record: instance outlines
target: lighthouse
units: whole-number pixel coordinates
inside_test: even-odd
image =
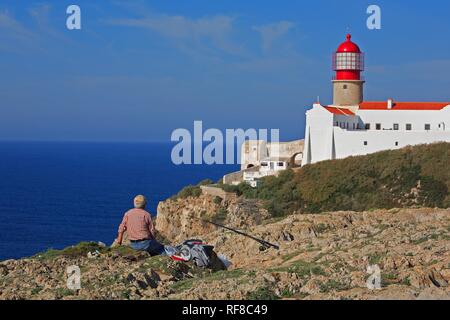
[[[364,55],[357,44],[351,41],[351,35],[348,33],[346,41],[341,44],[333,54],[333,69],[335,73],[332,81],[334,93],[333,104],[323,104],[319,101],[306,111],[304,140],[277,143],[262,141],[248,141],[242,145],[242,170],[239,175],[234,173],[223,179],[225,183],[236,184],[245,181],[256,187],[258,179],[271,175],[276,175],[301,159],[302,166],[328,160],[343,159],[348,157],[365,155],[386,150],[391,150],[421,144],[428,144],[438,142],[450,142],[450,102],[409,102],[397,101],[391,98],[384,101],[363,101],[364,80],[361,75],[364,70]],[[270,153],[277,149],[276,154]]]
[[[335,71],[335,75],[332,80],[333,84],[333,105],[336,106],[346,107],[357,106],[363,102],[363,89],[364,81],[361,76],[361,74],[364,70],[364,54],[360,49],[358,45],[351,41],[351,34],[346,35],[347,40],[341,44],[333,55],[333,70]]]
[[[304,149],[302,157],[302,165],[310,164],[328,160],[341,159],[352,156],[364,155],[386,150],[397,149],[408,146],[440,142],[450,142],[450,102],[406,102],[389,99],[382,101],[363,101],[363,94],[364,80],[361,75],[364,70],[364,55],[357,44],[353,43],[348,33],[346,41],[341,44],[333,54],[333,69],[335,73],[333,80],[333,105],[323,105],[319,102],[315,103],[312,108],[306,111],[306,119]]]

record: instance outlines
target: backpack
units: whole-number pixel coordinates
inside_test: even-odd
[[[209,268],[215,270],[225,270],[226,268],[222,261],[218,257],[214,250],[214,246],[206,244],[202,240],[194,239],[184,241],[181,245],[175,247],[169,255],[173,260],[187,262],[191,261],[197,266],[201,268]]]

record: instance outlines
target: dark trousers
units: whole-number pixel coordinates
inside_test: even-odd
[[[152,239],[148,240],[144,240],[136,242],[131,242],[130,245],[134,250],[142,251],[146,251],[152,255],[152,256],[165,254],[164,246],[156,240],[155,239]]]

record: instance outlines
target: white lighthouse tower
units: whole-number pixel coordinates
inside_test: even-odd
[[[361,74],[364,70],[364,53],[362,53],[358,45],[351,41],[351,35],[347,33],[347,40],[341,44],[333,55],[333,69],[336,73],[333,79],[333,105],[338,106],[356,106],[363,102],[363,89],[364,81],[361,77]]]
[[[436,142],[450,142],[450,102],[398,102],[393,99],[386,99],[386,101],[364,101],[364,79],[360,76],[364,69],[364,55],[357,44],[351,41],[349,33],[346,41],[341,44],[333,55],[333,69],[335,73],[333,80],[333,105],[321,105],[318,101],[306,114],[305,142],[302,165],[328,160],[345,158],[350,156],[363,155],[385,150],[401,148],[410,145],[424,144]]]

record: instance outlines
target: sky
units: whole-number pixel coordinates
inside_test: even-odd
[[[282,141],[304,138],[305,112],[319,96],[323,104],[332,103],[331,56],[349,31],[366,55],[365,100],[385,100],[391,97],[398,101],[450,101],[450,44],[448,40],[450,28],[450,2],[406,0],[387,1],[325,0],[308,1],[268,0],[171,0],[145,1],[141,0],[107,1],[77,0],[65,1],[1,0],[0,5],[0,140],[154,141],[169,142],[172,132],[179,127],[193,131],[193,121],[202,120],[204,128],[279,129]],[[381,7],[381,30],[369,30],[366,25],[367,9],[372,3]],[[74,3],[81,8],[81,30],[68,30],[66,8]]]

